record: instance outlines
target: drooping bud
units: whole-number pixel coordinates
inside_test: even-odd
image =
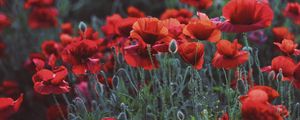
[[[81,21],[78,26],[80,32],[85,35],[85,33],[87,29],[87,25],[82,21]]]
[[[184,120],[185,116],[183,112],[179,110],[177,113],[177,118],[180,120]]]
[[[275,78],[275,73],[272,69],[271,73],[270,71],[268,75],[268,80],[271,81],[273,81]]]
[[[282,81],[283,77],[282,70],[280,67],[279,72],[276,77],[276,78],[278,81]]]
[[[178,47],[177,43],[175,39],[171,39],[173,40],[169,43],[169,52],[174,53],[176,53],[178,49]]]

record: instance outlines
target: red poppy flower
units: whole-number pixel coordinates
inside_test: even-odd
[[[9,26],[10,26],[11,23],[9,19],[5,14],[0,12],[0,32],[5,28]]]
[[[217,50],[214,57],[212,61],[213,66],[217,68],[223,68],[227,69],[234,68],[240,65],[245,63],[248,60],[249,56],[247,51],[244,51],[240,50],[242,46],[238,43],[237,39],[235,39],[232,44],[230,41],[226,40],[222,40],[218,42],[216,46],[217,48]]]
[[[27,0],[25,4],[24,3],[24,8],[27,9],[33,7],[44,7],[51,6],[55,3],[54,2],[53,0]]]
[[[46,40],[48,41],[44,41],[42,44],[42,48],[41,46],[43,54],[47,57],[48,57],[53,54],[57,57],[59,57],[60,52],[62,49],[61,45],[53,40]]]
[[[0,57],[3,57],[5,53],[5,49],[6,47],[4,43],[5,42],[0,41]]]
[[[282,70],[283,78],[283,80],[291,80],[293,75],[293,74],[296,64],[293,59],[289,58],[291,57],[282,56],[278,56],[274,58],[273,59],[271,65],[272,66],[269,66],[261,68],[261,71],[264,72],[269,72],[274,71],[276,74],[279,73],[280,69]]]
[[[124,47],[124,58],[127,63],[128,64],[132,67],[142,67],[146,70],[152,70],[150,69],[158,68],[159,66],[158,62],[154,54],[153,54],[147,50],[147,46],[143,42],[139,42],[134,45],[131,45]]]
[[[67,118],[68,113],[67,108],[67,106],[59,104],[61,105],[57,106],[56,104],[54,105],[52,105],[47,108],[46,117],[47,115],[47,120],[63,120],[64,118],[62,116],[62,112],[65,118],[66,116]]]
[[[106,17],[106,23],[105,25],[101,27],[101,29],[106,36],[110,36],[117,35],[117,28],[118,30],[117,24],[121,22],[122,21],[122,17],[118,14],[114,14],[111,16]]]
[[[34,61],[35,58],[36,60],[39,59],[39,61],[43,61],[43,63],[46,59],[45,56],[41,53],[30,53],[29,58],[24,62],[23,66],[29,71],[36,71],[37,69],[37,68],[41,68],[42,69],[43,67],[44,69],[44,64],[42,65],[40,64],[39,66],[41,67],[35,66],[37,65]],[[39,71],[40,69],[38,69]]]
[[[28,24],[31,29],[48,28],[57,26],[58,22],[57,20],[58,12],[56,8],[52,7],[44,7],[42,8],[34,8],[31,12],[29,16]]]
[[[131,6],[127,8],[127,12],[129,17],[133,17],[140,18],[145,17],[145,16],[144,12],[141,11],[135,7]]]
[[[282,105],[276,106],[269,103],[279,96],[279,94],[277,91],[270,87],[266,86],[254,86],[248,91],[247,95],[242,96],[241,95],[240,100],[242,104],[241,110],[242,108],[242,116],[243,120],[282,120],[284,119],[282,118],[287,116],[287,109],[283,106]]]
[[[101,66],[103,71],[107,73],[113,73],[114,68],[115,64],[114,56],[111,54],[107,54],[102,57],[101,58],[102,66]]]
[[[123,19],[121,23],[120,21],[117,25],[117,31],[118,35],[125,36],[123,37],[128,37],[130,34],[131,29],[132,31],[132,26],[137,20],[137,18],[129,17],[124,19]]]
[[[162,20],[162,24],[168,29],[169,36],[176,40],[180,40],[181,38],[179,37],[181,37],[184,26],[184,24],[180,24],[180,23],[177,19],[171,18],[169,19]]]
[[[212,6],[213,2],[213,0],[179,0],[182,2],[188,4],[197,8],[198,10],[207,9]]]
[[[194,68],[198,70],[202,69],[204,61],[204,50],[205,46],[201,43],[197,42],[187,42],[183,43],[179,46],[178,51],[179,54],[184,61],[188,63],[193,65]]]
[[[273,34],[275,38],[274,42],[275,41],[276,42],[280,42],[284,39],[295,40],[295,36],[291,33],[289,32],[288,28],[284,27],[274,27],[272,30]]]
[[[264,28],[270,26],[273,19],[273,12],[268,3],[262,1],[256,0],[230,0],[223,8],[223,16],[228,20],[224,22],[217,25],[222,31],[227,32],[233,32],[237,33],[246,32],[252,31]]]
[[[63,66],[61,66],[56,68],[51,71],[46,69],[42,69],[32,76],[32,78],[34,85],[34,90],[39,93],[43,95],[54,94],[60,94],[69,92],[70,88],[68,82],[66,82],[66,78],[68,73],[67,69]]]
[[[108,77],[107,80],[107,82],[104,77],[99,75],[98,78],[98,80],[101,84],[106,85],[108,85],[111,89],[113,86],[113,82],[112,77]]]
[[[80,41],[71,43],[64,49],[61,55],[62,58],[64,62],[72,65],[72,71],[76,74],[84,74],[88,71],[94,73],[95,73],[100,70],[99,60],[97,55],[98,51],[97,43],[93,41],[89,40],[82,40]]]
[[[101,120],[118,120],[116,118],[112,117],[107,117],[100,119]]]
[[[279,43],[275,42],[274,43],[281,51],[282,52],[287,55],[289,56],[290,55],[300,55],[300,50],[298,49],[296,49],[298,45],[299,44],[294,43],[294,41],[286,39],[285,39],[281,42],[283,43]]]
[[[180,10],[172,9],[168,9],[161,15],[160,19],[164,20],[166,19],[173,18],[177,19],[180,23],[185,24],[187,24],[192,17],[193,15],[193,13],[186,9],[178,9]]]
[[[4,80],[0,86],[0,91],[1,95],[8,96],[15,98],[19,95],[20,92],[19,85],[16,81],[10,80]]]
[[[300,23],[300,4],[296,2],[292,3],[288,3],[286,7],[283,12],[283,15],[293,20],[294,23],[299,25]]]
[[[198,20],[193,20],[186,25],[183,30],[183,34],[189,37],[190,39],[205,40],[212,42],[216,42],[220,40],[221,36],[221,32],[220,30],[216,28],[215,24],[208,19],[196,19]]]
[[[147,44],[156,51],[161,52],[168,52],[168,47],[170,40],[171,42],[171,37],[168,36],[168,30],[163,24],[163,23],[156,18],[140,18],[132,25],[133,30],[130,34],[130,38],[134,40],[139,40],[137,41],[142,43],[139,45],[143,45],[143,47],[146,47],[146,43]]]
[[[19,98],[15,101],[11,98],[0,98],[0,118],[1,120],[5,120],[9,118],[10,116],[18,111],[23,101],[23,94],[21,94]]]
[[[99,38],[99,33],[95,31],[92,27],[88,27],[84,30],[86,31],[80,31],[79,29],[79,32],[80,36],[75,39],[80,40],[85,40],[86,39],[91,40],[95,41],[93,40],[98,40]]]
[[[61,34],[60,37],[60,41],[63,46],[66,46],[70,44],[75,41],[72,36],[71,36],[68,34]]]
[[[72,23],[68,22],[64,23],[61,25],[61,27],[62,32],[61,33],[69,34],[69,35],[73,34],[73,28]]]
[[[219,118],[217,119],[220,120],[231,120],[229,118],[229,114],[227,112],[225,113]]]

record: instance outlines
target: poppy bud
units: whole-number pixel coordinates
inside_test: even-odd
[[[87,29],[87,25],[82,21],[81,21],[78,26],[79,29],[81,33],[85,34],[85,33]]]
[[[185,116],[183,112],[179,110],[177,113],[177,118],[180,120],[184,120]]]
[[[269,72],[268,76],[268,80],[271,81],[275,79],[275,73],[276,72],[273,71]]]
[[[173,54],[177,52],[178,48],[178,47],[177,43],[175,39],[171,39],[173,40],[169,43],[169,52],[173,53]]]
[[[282,81],[283,77],[282,70],[280,67],[279,72],[276,77],[278,81]]]

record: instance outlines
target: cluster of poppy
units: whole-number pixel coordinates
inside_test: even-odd
[[[211,61],[214,68],[234,69],[248,61],[249,57],[249,52],[242,49],[242,45],[238,43],[238,39],[230,40],[221,39],[222,32],[238,33],[251,32],[268,27],[272,24],[273,17],[273,12],[267,0],[231,0],[222,8],[224,18],[219,17],[210,19],[205,13],[198,12],[197,17],[193,17],[193,13],[186,9],[168,9],[159,18],[151,17],[145,17],[145,13],[134,7],[128,7],[127,11],[128,17],[124,18],[118,14],[114,14],[106,18],[106,24],[100,28],[105,36],[101,38],[97,32],[92,28],[83,23],[79,24],[79,31],[75,33],[71,23],[68,22],[61,24],[60,41],[50,40],[44,41],[41,47],[42,53],[32,53],[26,67],[35,70],[32,78],[35,92],[45,95],[54,94],[61,94],[72,92],[72,88],[69,83],[70,81],[69,75],[73,74],[78,78],[75,84],[83,93],[87,93],[87,84],[89,74],[95,74],[99,82],[109,87],[113,87],[112,74],[115,68],[114,54],[122,54],[126,63],[132,67],[139,67],[149,71],[160,67],[157,57],[158,54],[167,53],[178,53],[182,60],[191,65],[198,70],[203,68],[205,52],[205,41],[215,45],[216,49],[214,56]],[[247,94],[240,98],[243,120],[250,120],[256,119],[261,120],[281,120],[289,115],[287,109],[281,105],[276,106],[271,104],[272,100],[279,96],[278,92],[271,88],[266,86],[256,86],[250,81],[251,87]],[[274,45],[278,47],[283,54],[274,58],[271,65],[260,69],[264,72],[272,72],[282,76],[282,80],[291,82],[296,88],[300,88],[300,63],[297,64],[291,57],[300,55],[300,50],[298,50],[294,35],[285,27],[277,27],[272,29],[275,39]],[[27,0],[24,6],[25,9],[30,9],[28,24],[30,28],[34,29],[54,27],[58,25],[57,19],[58,13],[54,5],[54,0]],[[5,119],[18,110],[23,100],[23,94],[15,101],[10,98],[1,98],[0,109],[0,119]],[[289,18],[296,24],[300,24],[300,7],[299,3],[288,3],[286,8],[283,11],[283,15]],[[194,6],[199,10],[206,9],[212,6],[213,0],[181,0],[181,2]],[[12,23],[4,13],[0,13],[0,32]],[[58,116],[61,114],[53,115],[53,111],[57,111],[58,106],[53,106],[48,109],[50,116]],[[101,70],[108,74],[107,80],[98,74]],[[2,56],[5,45],[0,42],[0,56]],[[100,120],[113,120],[116,118],[103,118]],[[5,4],[5,0],[0,0],[0,6]],[[222,119],[229,119],[228,114],[225,114]],[[252,33],[262,35],[262,32]]]

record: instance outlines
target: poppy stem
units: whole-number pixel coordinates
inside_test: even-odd
[[[56,105],[57,105],[57,107],[60,113],[64,120],[67,120],[65,117],[63,112],[57,99],[55,95],[53,93],[52,95],[54,100]]]
[[[251,72],[251,60],[250,62],[251,56],[251,52],[247,37],[247,33],[242,33],[243,39],[244,39],[244,43],[247,48],[248,54],[249,52],[248,66],[248,72]],[[254,83],[254,81],[252,77],[252,72],[251,74],[251,78],[250,76],[251,83]]]

